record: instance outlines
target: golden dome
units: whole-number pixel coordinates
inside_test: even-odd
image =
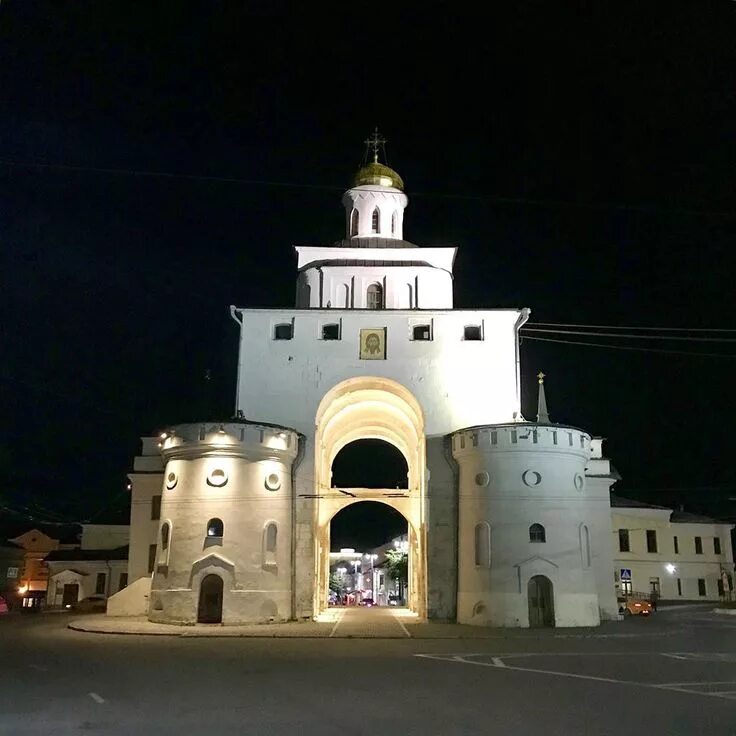
[[[360,169],[356,174],[353,181],[353,186],[370,185],[375,185],[387,187],[392,187],[404,191],[404,185],[403,181],[399,174],[389,167],[377,162],[371,162]]]

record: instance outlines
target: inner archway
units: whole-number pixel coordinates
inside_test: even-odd
[[[373,501],[361,501],[347,506],[333,516],[329,526],[330,546],[330,566],[327,596],[330,606],[388,606],[405,607],[410,597],[408,567],[408,523],[402,514],[387,504]]]
[[[408,489],[408,465],[405,457],[396,446],[381,439],[364,439],[354,441],[342,448],[334,458],[332,466],[332,488],[348,488],[355,487]]]
[[[315,485],[316,509],[314,535],[315,543],[314,612],[317,616],[329,603],[331,520],[344,508],[363,501],[379,502],[397,511],[406,522],[405,546],[408,565],[407,606],[422,618],[426,615],[425,489],[426,459],[423,412],[414,396],[401,384],[382,377],[362,377],[347,380],[337,385],[326,394],[319,406],[316,417],[315,456]],[[392,453],[394,472],[378,479],[369,459],[358,462],[358,455],[375,456],[375,452]]]

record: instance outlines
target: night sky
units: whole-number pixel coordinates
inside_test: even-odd
[[[532,307],[532,323],[736,329],[731,252],[736,232],[735,139],[736,3],[505,3],[481,19],[461,14],[458,4],[378,4],[359,14],[344,4],[330,17],[314,9],[279,11],[280,3],[204,3],[56,2],[1,0],[0,21],[0,495],[8,506],[79,519],[113,520],[128,513],[125,480],[141,435],[180,421],[233,413],[238,333],[227,306],[292,307],[296,272],[292,244],[330,244],[344,235],[340,197],[362,159],[363,141],[377,125],[388,140],[388,160],[404,179],[410,200],[405,222],[406,238],[421,245],[459,245],[455,271],[456,307]],[[608,438],[607,451],[622,476],[618,492],[657,503],[677,503],[733,517],[736,488],[732,431],[736,342],[623,340],[618,345],[718,354],[712,357],[627,351],[523,340],[524,414],[535,418],[536,372],[544,369],[551,417]],[[610,343],[597,337],[528,332],[528,336]],[[736,332],[681,334],[736,340]]]

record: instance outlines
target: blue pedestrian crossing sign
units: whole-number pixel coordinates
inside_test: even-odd
[[[632,576],[631,575],[631,569],[626,568],[622,568],[620,571],[620,579],[623,580],[631,580]]]

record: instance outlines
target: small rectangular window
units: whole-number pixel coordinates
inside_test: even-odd
[[[675,554],[679,554],[679,546],[678,537],[674,535],[673,540],[674,548],[674,552]]]
[[[322,326],[322,340],[340,340],[340,324],[326,324]]]
[[[656,530],[646,530],[647,552],[650,553],[657,553],[657,539]]]
[[[492,431],[491,434],[491,445],[497,445],[497,439],[498,439],[496,431]]]
[[[538,443],[538,432],[535,428],[535,430],[533,430],[532,435],[533,443],[536,444]]]
[[[482,333],[481,326],[477,325],[467,325],[464,329],[464,340],[469,341],[482,341]]]
[[[274,340],[291,340],[293,337],[293,325],[290,323],[285,323],[283,324],[279,324],[274,327]]]
[[[698,578],[698,592],[699,596],[706,596],[707,593],[706,588],[706,580],[702,578]]]
[[[155,563],[157,547],[156,543],[149,545],[148,568],[149,573],[153,572]]]
[[[95,594],[105,594],[106,573],[97,573],[96,579],[96,583]]]
[[[682,583],[680,578],[677,578],[677,592],[678,596],[682,596]]]
[[[412,339],[416,341],[427,341],[431,340],[431,330],[429,325],[415,325],[412,329]]]
[[[699,535],[694,538],[695,542],[695,553],[698,554],[703,554],[702,539]]]
[[[714,550],[714,554],[719,555],[721,554],[721,542],[719,537],[714,537],[713,542]]]
[[[152,497],[151,502],[151,520],[160,520],[161,505],[162,495],[157,495]]]
[[[516,430],[512,430],[511,433],[511,442],[515,444],[518,442],[518,434]]]
[[[619,545],[619,550],[622,552],[630,552],[629,529],[618,529]]]
[[[128,574],[129,573],[125,572],[124,573],[120,573],[118,590],[122,590],[127,587],[128,581]]]
[[[718,596],[720,597],[724,596],[724,588],[723,581],[721,578],[717,578],[717,588]]]
[[[558,444],[557,434],[557,431],[552,431],[553,446]]]

